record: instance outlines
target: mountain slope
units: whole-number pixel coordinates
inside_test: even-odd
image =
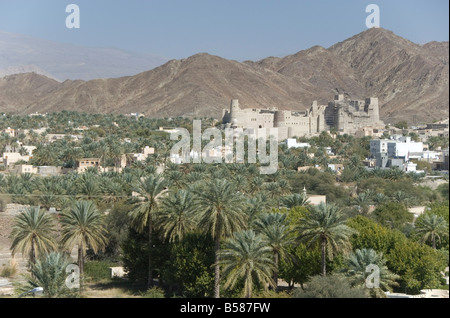
[[[448,43],[431,43],[421,46],[402,38],[387,30],[381,29],[370,29],[343,42],[338,43],[329,48],[331,52],[343,59],[353,70],[359,80],[366,87],[366,94],[379,97],[382,106],[380,112],[380,116],[394,120],[403,119],[406,113],[410,113],[409,119],[414,120],[414,116],[423,118],[430,117],[438,120],[440,116],[448,117],[448,78],[449,72],[448,59]],[[445,47],[447,48],[445,56]]]
[[[0,111],[7,113],[17,113],[18,109],[23,105],[27,105],[46,96],[49,96],[54,91],[60,88],[61,84],[55,80],[44,76],[33,73],[29,73],[23,74],[10,75],[0,79]]]
[[[338,92],[355,99],[375,96],[379,98],[381,109],[380,114],[382,119],[392,123],[405,119],[412,123],[425,122],[448,117],[448,75],[449,69],[448,42],[431,42],[424,45],[415,44],[385,29],[369,29],[327,49],[317,46],[283,58],[271,57],[258,61],[247,61],[242,63],[203,53],[180,60],[173,60],[156,68],[133,76],[85,81],[67,81],[63,83],[48,82],[48,77],[40,89],[24,80],[18,75],[14,79],[18,85],[26,85],[20,88],[21,98],[15,98],[13,85],[0,87],[0,104],[17,113],[50,112],[64,110],[77,110],[89,112],[118,113],[143,112],[149,117],[202,116],[221,118],[223,108],[227,108],[231,99],[239,99],[241,106],[258,108],[275,107],[282,109],[304,110],[315,100],[325,104]]]
[[[73,105],[79,105],[83,110],[88,111],[122,113],[126,110],[142,112],[150,116],[207,116],[220,117],[223,108],[227,106],[232,98],[240,98],[243,107],[259,107],[263,105],[270,107],[281,105],[286,109],[299,106],[299,104],[285,98],[285,96],[295,96],[301,92],[293,79],[269,70],[256,70],[248,65],[203,53],[181,60],[173,60],[162,66],[135,76],[112,79],[102,79],[75,83],[59,89],[53,94],[47,96],[34,103],[30,104],[24,111],[28,113],[38,111],[50,111],[68,109],[72,109]]]

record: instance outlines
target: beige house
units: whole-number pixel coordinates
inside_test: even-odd
[[[82,158],[84,159],[80,159],[77,163],[77,171],[78,173],[82,173],[84,172],[89,168],[96,168],[100,171],[101,168],[100,163],[100,159],[98,158]]]
[[[310,205],[317,206],[321,204],[322,203],[326,204],[326,195],[313,195],[307,194],[307,191],[305,186],[303,190],[303,194],[308,200]]]
[[[147,146],[143,148],[141,153],[132,153],[130,157],[129,156],[130,159],[128,163],[126,161],[126,156],[124,155],[121,163],[121,167],[123,168],[128,165],[128,166],[132,164],[134,162],[141,162],[146,160],[149,156],[154,154],[155,152],[155,148]],[[124,165],[123,160],[125,160],[125,164]]]
[[[33,165],[22,164],[20,165],[15,165],[13,169],[11,169],[12,174],[13,173],[20,174],[29,173],[36,174],[38,169],[37,168],[32,166]]]
[[[16,135],[16,133],[15,129],[9,127],[5,129],[4,128],[3,133],[7,134],[11,137],[15,137]]]
[[[7,152],[3,153],[3,163],[6,169],[7,168],[12,168],[15,163],[19,161],[23,161],[28,162],[31,158],[32,157],[28,155],[22,156],[20,153],[16,152]]]

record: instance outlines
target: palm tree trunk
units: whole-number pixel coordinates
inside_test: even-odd
[[[432,235],[432,246],[435,251],[436,249],[436,240],[434,232]]]
[[[246,288],[245,298],[252,298],[252,284],[253,286],[251,272],[252,271],[248,270],[246,272],[246,284],[245,282],[246,287],[245,290]]]
[[[84,269],[84,259],[83,246],[83,242],[80,242],[79,246],[78,244],[78,263],[80,275],[80,277],[83,277]]]
[[[322,271],[322,275],[325,276],[326,276],[326,238],[322,238],[321,247],[321,253]]]
[[[215,270],[214,289],[214,298],[220,298],[220,267],[218,264],[218,255],[220,247],[220,238],[218,235],[215,240]]]
[[[30,258],[30,262],[33,266],[35,263],[35,239],[34,235],[33,235],[31,243]]]
[[[273,274],[273,278],[275,289],[276,292],[278,288],[278,270],[279,254],[276,250],[274,253],[274,256],[275,270]]]
[[[33,235],[31,243],[30,258],[29,263],[30,261],[30,268],[32,268],[34,266],[35,262],[35,240],[34,235]],[[35,274],[34,276],[33,271],[31,271],[32,278],[35,278]]]
[[[148,265],[148,277],[147,288],[151,288],[153,287],[153,283],[152,264],[152,222],[150,213],[149,212],[148,218],[148,222],[149,240],[149,246]]]

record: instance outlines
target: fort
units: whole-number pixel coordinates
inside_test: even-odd
[[[268,129],[273,128],[278,128],[278,139],[283,140],[287,138],[306,136],[313,136],[319,134],[323,131],[329,131],[334,130],[341,133],[355,134],[358,129],[369,126],[374,127],[384,128],[384,124],[379,117],[379,111],[378,98],[367,98],[363,101],[359,100],[351,100],[345,99],[343,94],[335,95],[334,100],[329,102],[328,105],[318,105],[317,101],[313,102],[309,110],[303,112],[299,111],[279,110],[275,108],[259,109],[261,108],[252,108],[240,109],[238,100],[232,100],[230,109],[223,109],[223,128],[259,129],[264,128]]]

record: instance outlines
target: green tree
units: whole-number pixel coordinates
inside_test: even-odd
[[[382,225],[394,229],[403,230],[407,223],[411,223],[414,218],[413,214],[409,212],[405,206],[401,203],[393,202],[390,202],[380,205],[373,211],[373,215],[376,221]]]
[[[385,227],[373,220],[363,216],[357,216],[347,221],[347,225],[356,230],[359,233],[351,236],[351,242],[353,249],[373,249],[377,252],[380,252],[387,256],[396,245],[400,244],[406,241],[408,239],[399,231]]]
[[[288,254],[288,247],[295,242],[291,235],[289,227],[287,223],[287,215],[280,213],[267,213],[260,216],[256,221],[254,225],[254,230],[263,236],[267,243],[272,248],[275,270],[274,268],[273,279],[275,288],[278,288],[278,279],[279,263],[280,259],[284,259]]]
[[[29,255],[29,260],[31,265],[35,264],[37,257],[42,254],[48,253],[56,248],[55,241],[53,235],[55,231],[54,223],[52,217],[39,207],[30,207],[22,213],[15,216],[12,229],[10,236],[12,240],[11,251],[13,255],[19,251],[24,255]]]
[[[272,278],[272,274],[275,268],[272,258],[272,249],[267,244],[263,237],[257,234],[252,230],[246,230],[235,234],[234,238],[229,239],[224,242],[224,247],[219,252],[219,260],[218,265],[223,266],[223,274],[226,279],[224,286],[226,288],[231,287],[232,289],[241,278],[244,282],[244,297],[251,298],[255,284],[262,284],[265,289],[269,285],[274,287],[274,282]]]
[[[184,235],[193,230],[197,223],[197,219],[194,194],[185,190],[179,190],[168,193],[170,194],[162,200],[160,208],[156,216],[155,224],[162,232],[163,236],[171,242],[182,239]]]
[[[346,275],[351,279],[352,286],[367,287],[367,282],[368,276],[372,273],[369,266],[377,265],[377,277],[374,278],[374,285],[376,282],[380,286],[374,286],[369,290],[371,297],[385,297],[383,291],[392,291],[391,286],[398,286],[397,280],[399,276],[391,272],[386,265],[386,260],[381,252],[377,253],[375,250],[363,248],[362,250],[358,249],[349,256],[346,260],[346,267],[344,271]]]
[[[232,236],[234,232],[240,231],[245,228],[246,222],[244,210],[244,200],[237,190],[234,184],[224,179],[215,179],[206,183],[201,187],[195,190],[198,197],[197,205],[200,215],[199,227],[206,233],[210,233],[214,239],[215,245],[215,277],[214,298],[220,298],[220,277],[219,252],[221,240]]]
[[[180,294],[184,296],[197,298],[202,297],[212,297],[214,292],[214,244],[212,238],[208,235],[196,232],[191,232],[184,235],[182,239],[170,245],[170,256],[162,270],[162,275],[164,282],[170,286],[170,289],[178,290]]]
[[[449,201],[449,182],[442,184],[437,187],[437,191],[441,194],[442,198],[448,201]]]
[[[150,246],[148,244],[148,228],[145,227],[142,232],[138,232],[132,227],[130,227],[127,236],[121,245],[122,253],[121,261],[127,274],[127,278],[132,282],[137,282],[147,284],[148,282],[148,263],[150,250]]]
[[[304,284],[307,283],[311,276],[319,275],[321,272],[321,251],[320,246],[317,245],[313,248],[308,248],[306,244],[301,243],[288,247],[288,252],[291,258],[286,260],[282,259],[280,263],[280,277],[286,281],[292,289],[295,283],[299,283],[304,289]]]
[[[70,250],[77,245],[78,249],[78,265],[80,269],[80,276],[82,277],[84,270],[85,254],[87,248],[91,248],[96,254],[99,250],[103,250],[107,244],[106,233],[104,218],[104,214],[100,212],[92,201],[77,201],[69,210],[62,213],[60,219],[62,229],[61,234],[61,242],[66,249]]]
[[[133,227],[139,232],[143,232],[144,228],[147,227],[148,233],[148,243],[150,247],[152,246],[153,216],[156,212],[160,204],[160,198],[164,193],[168,191],[166,187],[166,182],[163,177],[156,175],[151,175],[140,179],[137,185],[136,190],[139,196],[139,201],[136,206],[130,214]],[[151,288],[153,285],[152,253],[148,253],[148,277],[147,288]]]
[[[441,235],[448,235],[448,222],[441,216],[433,214],[424,214],[417,219],[415,223],[415,232],[421,235],[422,242],[427,242],[425,241],[431,240],[432,245],[433,249],[436,249],[436,237],[441,243]]]
[[[355,230],[347,226],[344,218],[337,206],[330,204],[321,203],[319,206],[315,206],[306,216],[300,220],[300,224],[297,229],[299,235],[299,239],[303,241],[309,242],[309,244],[319,243],[321,247],[322,267],[322,275],[326,276],[326,260],[327,252],[330,259],[340,251],[344,252],[351,251],[350,236],[356,232]]]
[[[398,128],[399,129],[406,129],[408,128],[408,124],[407,121],[403,120],[401,121],[400,121],[395,124],[394,123],[394,127]]]
[[[390,269],[401,277],[399,281],[400,285],[400,290],[413,294],[418,294],[423,288],[438,288],[441,284],[442,277],[441,273],[447,265],[444,255],[428,246],[417,243],[410,240],[407,240],[395,245],[389,254],[386,254],[387,264]]]

